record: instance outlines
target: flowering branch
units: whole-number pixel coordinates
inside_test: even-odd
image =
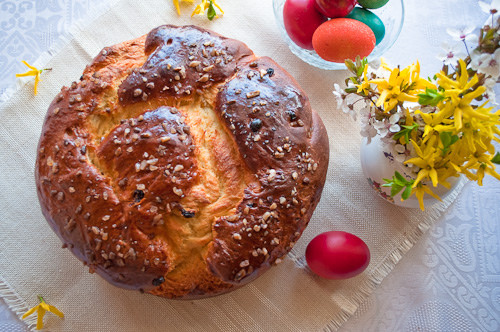
[[[473,28],[447,31],[464,44],[468,55],[457,58],[458,52],[447,49],[445,56],[441,56],[444,68],[432,78],[426,79],[420,78],[420,67],[418,62],[405,68],[392,68],[382,61],[378,68],[368,65],[366,60],[346,61],[346,65],[353,75],[346,80],[347,88],[342,89],[336,84],[334,94],[340,107],[347,113],[355,114],[353,104],[362,101],[366,102],[359,112],[361,116],[362,134],[369,139],[377,134],[385,143],[392,144],[396,153],[395,160],[407,166],[411,178],[406,178],[397,172],[382,186],[391,187],[391,197],[403,190],[402,201],[415,194],[423,211],[423,198],[425,194],[440,199],[431,189],[441,185],[450,188],[449,179],[463,174],[480,185],[486,173],[500,180],[500,176],[495,169],[495,164],[500,164],[500,154],[495,152],[494,141],[500,142],[500,111],[488,105],[494,101],[493,87],[500,76],[500,18],[495,20],[496,9],[488,8],[492,16],[492,25],[486,25],[480,31],[477,47],[470,53],[466,43],[471,40]]]

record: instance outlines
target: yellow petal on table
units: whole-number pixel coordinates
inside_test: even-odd
[[[37,71],[39,71],[37,68],[27,63],[26,61],[22,60],[23,65],[24,64],[31,69]]]
[[[27,67],[31,69],[31,70],[21,74],[16,74],[16,78],[17,77],[35,76],[34,91],[35,96],[37,93],[37,86],[40,80],[40,74],[41,74],[43,70],[37,69],[37,68],[33,66],[28,64],[26,61],[22,61]]]
[[[181,15],[180,6],[180,1],[183,2],[181,1],[185,2],[190,3],[192,4],[194,0],[173,0],[173,3],[179,16]]]
[[[24,319],[32,314],[37,310],[38,306],[36,306],[32,308],[27,311],[22,317],[22,319]]]
[[[40,80],[40,75],[39,73],[35,76],[34,89],[34,94],[37,95],[37,89],[38,83],[39,83],[41,79]]]
[[[214,2],[212,2],[215,7],[221,12],[221,15],[224,15],[224,12],[221,7],[217,4],[215,0],[212,1]]]
[[[62,318],[64,317],[64,314],[54,306],[52,305],[48,305],[49,309],[48,311],[49,311]]]
[[[199,4],[198,4],[193,11],[191,15],[192,18],[195,15],[202,14],[204,10],[204,6],[203,8],[204,3],[203,2]]]
[[[43,318],[46,313],[47,312],[51,312],[58,316],[62,318],[64,317],[64,314],[60,311],[54,306],[47,304],[44,300],[42,296],[38,296],[40,303],[26,312],[22,317],[22,319],[24,319],[35,312],[36,310],[37,316],[37,329],[39,330],[43,328]]]
[[[16,74],[16,77],[23,77],[32,76],[36,76],[38,72],[37,70],[31,70],[29,71],[28,71],[24,73],[20,74]]]
[[[179,16],[181,15],[179,3],[179,0],[173,0],[173,3]]]
[[[36,328],[39,330],[43,328],[43,318],[46,312],[46,311],[43,307],[39,306],[37,312],[38,317],[37,318],[37,323]]]

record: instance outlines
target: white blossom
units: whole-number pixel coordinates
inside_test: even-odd
[[[341,108],[344,100],[344,90],[340,88],[339,84],[335,83],[334,86],[335,91],[332,91],[333,94],[337,103],[337,108]]]
[[[484,83],[483,85],[486,89],[485,93],[483,94],[491,103],[496,104],[496,95],[494,89],[496,84],[496,80],[492,78],[487,78]]]
[[[401,116],[399,113],[395,113],[391,115],[389,119],[389,125],[390,123],[389,130],[390,132],[395,133],[399,132],[401,129],[401,128],[398,123],[399,119],[400,121]]]
[[[457,64],[459,58],[465,58],[465,53],[461,51],[464,45],[456,44],[452,45],[446,42],[445,42],[443,43],[442,44],[442,48],[444,52],[442,52],[438,55],[438,59],[440,59],[444,64],[445,65],[456,65],[456,62]]]
[[[500,9],[500,0],[492,0],[490,4],[489,4],[484,1],[479,1],[478,3],[482,11],[488,14],[493,14],[497,13]]]
[[[376,121],[373,125],[373,126],[377,131],[378,134],[381,138],[386,137],[389,132],[386,120],[385,119],[381,121]]]
[[[500,75],[500,47],[493,54],[485,53],[480,53],[476,51],[471,53],[471,68],[475,70],[479,73],[483,73],[491,77],[496,80]]]
[[[359,112],[360,117],[361,129],[360,134],[364,137],[368,138],[368,142],[370,142],[372,137],[373,137],[377,134],[377,130],[373,127],[372,122],[375,120],[373,116],[373,107],[371,107],[371,103],[367,100],[365,100],[365,107],[361,108]]]
[[[404,145],[400,144],[395,144],[394,149],[397,153],[401,154],[405,153],[406,149]]]
[[[391,115],[389,119],[389,123],[391,124],[395,124],[399,121],[401,117],[400,113],[395,113]]]
[[[362,98],[354,94],[347,94],[336,82],[334,85],[334,91],[332,91],[336,101],[337,105],[337,109],[341,109],[345,113],[350,115],[355,121],[356,117],[356,113],[354,109],[354,104]],[[355,86],[348,85],[348,88]]]
[[[396,154],[394,155],[395,161],[396,161],[400,163],[403,163],[406,159],[406,155],[404,154]]]
[[[375,109],[372,104],[370,100],[364,99],[364,107],[360,107],[359,113],[361,118],[361,122],[367,122],[372,121],[375,114]]]
[[[471,33],[475,30],[475,26],[463,26],[465,27],[457,28],[447,28],[446,30],[449,35],[455,40],[459,41],[463,41],[465,40],[466,42],[471,41],[475,41],[477,40],[477,36]]]
[[[359,113],[361,117],[362,122],[364,118],[368,119],[369,116],[371,116],[373,111],[372,102],[366,99],[365,100],[365,106],[361,108],[360,107]]]
[[[393,133],[396,133],[400,131],[401,130],[401,126],[400,128],[399,124],[393,124],[389,127],[389,131]]]
[[[369,143],[371,141],[369,140],[377,134],[377,131],[370,125],[366,125],[368,126],[363,126],[361,129],[360,134],[364,137],[368,138]]]
[[[354,94],[347,94],[345,97],[341,106],[342,111],[347,114],[349,114],[355,121],[356,119],[356,112],[354,109],[354,104],[359,101],[362,97],[358,96]]]

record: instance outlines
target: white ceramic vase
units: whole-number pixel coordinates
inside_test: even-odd
[[[403,190],[395,196],[391,198],[391,188],[381,186],[385,183],[384,179],[392,179],[396,170],[408,180],[416,179],[416,173],[412,171],[411,167],[404,165],[405,154],[397,152],[394,143],[384,143],[380,138],[377,134],[369,143],[368,139],[364,137],[361,147],[361,163],[364,174],[373,189],[385,200],[399,206],[411,208],[418,208],[419,204],[418,199],[413,195],[402,202],[401,197]],[[438,195],[443,200],[451,193],[458,183],[459,177],[454,177],[447,180],[451,183],[451,188],[449,189],[439,184],[436,188],[432,187],[432,191]],[[424,204],[426,208],[438,202],[438,200],[427,194],[424,197]]]

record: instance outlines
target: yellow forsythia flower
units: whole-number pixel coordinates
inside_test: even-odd
[[[440,112],[436,115],[435,120],[439,123],[444,119],[453,116],[455,130],[461,130],[462,128],[464,119],[478,118],[484,120],[488,120],[489,119],[488,115],[475,111],[471,104],[474,99],[482,95],[486,90],[485,86],[480,86],[471,91],[469,90],[476,86],[479,81],[477,74],[475,75],[469,80],[469,75],[467,71],[466,64],[462,59],[459,60],[460,68],[460,73],[457,72],[455,80],[448,77],[442,72],[436,74],[439,86],[444,89],[443,93],[445,102],[441,102],[438,106],[440,108]]]
[[[500,110],[494,111],[494,107],[488,106],[488,100],[480,105],[476,102],[484,98],[487,88],[482,85],[484,78],[474,70],[462,58],[458,62],[458,68],[449,73],[444,70],[436,74],[433,80],[420,78],[420,67],[418,62],[403,69],[389,67],[382,59],[381,66],[389,75],[368,74],[368,65],[358,59],[356,63],[346,62],[347,66],[354,75],[350,80],[355,83],[356,89],[349,88],[344,91],[348,94],[353,93],[377,106],[370,110],[370,126],[388,120],[395,114],[404,116],[397,123],[401,128],[391,137],[405,147],[405,153],[409,151],[409,155],[403,163],[415,169],[416,177],[409,182],[396,172],[392,179],[385,179],[384,187],[390,187],[393,196],[403,190],[402,201],[415,194],[419,202],[420,208],[424,210],[424,195],[428,195],[440,199],[433,191],[439,184],[450,189],[450,180],[463,174],[469,179],[482,185],[484,176],[488,174],[500,180],[500,172],[495,169],[500,163],[500,153],[495,150],[494,142],[500,143]],[[417,102],[420,106],[407,107]]]
[[[367,71],[369,66],[367,65],[365,65],[363,72],[363,80],[361,84],[357,85],[357,91],[358,93],[362,92],[366,95],[368,95],[370,88],[370,82],[368,79]]]
[[[39,330],[43,328],[43,318],[46,312],[51,312],[58,316],[62,318],[64,317],[64,314],[60,311],[54,306],[47,304],[44,300],[42,296],[38,296],[40,303],[36,306],[27,311],[22,317],[22,319],[24,319],[32,314],[36,311],[37,315],[37,329]]]
[[[412,194],[415,194],[419,202],[419,206],[422,211],[424,211],[425,210],[423,197],[424,197],[425,192],[426,193],[438,200],[441,201],[441,198],[431,191],[427,186],[422,184],[423,183],[419,183],[412,191]]]
[[[176,9],[179,16],[181,15],[179,3],[179,0],[175,0],[173,0],[173,3]],[[193,3],[194,0],[180,0],[181,1],[187,2],[189,3]]]
[[[416,187],[423,179],[430,178],[434,187],[436,187],[438,183],[438,176],[436,168],[437,166],[437,161],[441,160],[439,159],[440,152],[436,144],[439,137],[434,135],[427,143],[427,144],[419,146],[414,140],[410,140],[415,150],[417,157],[409,159],[404,162],[406,164],[410,163],[418,166],[420,170],[414,183],[412,187]]]
[[[207,15],[209,20],[212,20],[213,18],[217,18],[219,17],[216,13],[214,8],[212,7],[214,6],[220,11],[222,16],[225,13],[217,3],[216,0],[202,0],[202,2],[196,6],[191,15],[191,17],[195,15],[203,15],[206,10],[208,10]]]
[[[207,11],[207,16],[209,20],[213,20],[213,18],[219,18],[215,10],[216,7],[220,12],[222,16],[224,13],[220,6],[217,4],[216,0],[202,0],[201,3],[196,6],[191,15],[191,17],[195,15],[204,15],[205,11]],[[178,15],[181,15],[180,8],[180,2],[185,2],[193,4],[194,0],[173,0],[173,3],[177,11]]]
[[[418,94],[423,93],[426,88],[436,88],[435,85],[427,80],[420,78],[420,67],[418,62],[401,70],[397,67],[392,69],[383,62],[382,67],[391,73],[389,79],[374,79],[367,82],[376,85],[380,95],[376,103],[377,108],[383,105],[384,113],[388,113],[400,103],[405,101],[414,102],[418,102]]]
[[[40,80],[40,76],[43,71],[46,70],[51,70],[50,68],[46,69],[39,69],[33,66],[32,66],[25,61],[22,61],[27,67],[31,69],[31,70],[21,74],[16,74],[16,77],[18,77],[35,76],[34,91],[35,96],[37,93],[37,86]]]

